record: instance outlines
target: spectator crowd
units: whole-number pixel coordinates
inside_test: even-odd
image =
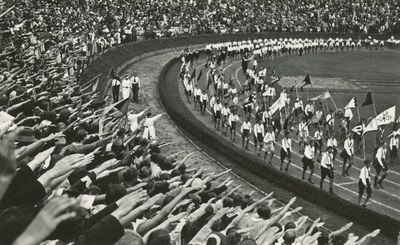
[[[217,180],[230,172],[206,173],[199,169],[189,168],[185,163],[191,154],[181,157],[182,152],[173,153],[162,150],[169,142],[160,142],[156,136],[154,124],[162,114],[154,116],[149,112],[128,112],[114,105],[105,107],[106,98],[102,98],[97,91],[98,82],[79,83],[88,65],[98,56],[114,46],[135,40],[143,34],[147,37],[224,32],[268,31],[300,31],[397,32],[398,2],[360,1],[351,3],[328,1],[306,1],[302,4],[291,1],[272,1],[267,3],[231,1],[112,1],[82,0],[60,1],[29,1],[0,2],[1,47],[0,88],[0,244],[152,244],[157,245],[184,244],[363,244],[378,234],[377,230],[359,239],[351,233],[348,237],[342,234],[350,229],[351,223],[337,231],[329,232],[323,229],[319,218],[309,224],[307,216],[289,219],[302,208],[290,209],[296,198],[279,208],[273,206],[272,193],[256,201],[251,194],[240,194],[229,177]],[[131,92],[120,97],[129,101]],[[136,90],[134,102],[139,103]]]

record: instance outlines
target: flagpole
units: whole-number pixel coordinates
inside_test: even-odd
[[[359,122],[361,122],[360,114],[358,106],[357,108],[356,106],[357,110],[357,111]]]
[[[296,99],[299,98],[298,89],[298,87],[296,85],[297,85],[297,81],[295,81],[295,83],[296,95]]]
[[[331,100],[333,103],[335,107],[336,112],[338,109],[331,95],[330,99],[331,97]]]
[[[309,101],[309,95],[308,86],[306,89],[307,97],[307,101]]]
[[[86,87],[87,85],[88,84],[102,75],[102,73],[99,74],[95,76],[95,77],[91,79],[87,82],[84,84],[80,86],[82,87]]]

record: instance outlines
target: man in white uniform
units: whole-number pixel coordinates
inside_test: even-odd
[[[124,100],[130,97],[130,93],[132,85],[131,84],[131,80],[129,79],[129,75],[125,75],[127,76],[123,79],[121,84],[122,88],[122,99]]]

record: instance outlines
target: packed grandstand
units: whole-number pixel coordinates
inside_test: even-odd
[[[306,216],[296,214],[301,208],[291,208],[296,201],[296,196],[281,207],[272,206],[274,199],[272,193],[256,200],[251,193],[241,193],[232,183],[230,170],[213,173],[189,166],[187,162],[192,154],[188,152],[169,152],[167,146],[174,143],[174,139],[163,142],[158,139],[157,122],[164,114],[153,115],[150,107],[142,111],[129,107],[131,102],[143,106],[149,103],[137,99],[141,89],[139,77],[133,73],[121,78],[114,68],[108,71],[107,81],[100,81],[98,75],[83,82],[88,67],[110,49],[142,39],[161,38],[189,35],[260,32],[339,32],[368,34],[364,39],[314,38],[248,39],[234,42],[205,44],[204,48],[210,73],[206,75],[208,84],[200,90],[196,82],[201,75],[193,73],[193,65],[200,53],[185,48],[180,57],[182,68],[180,76],[189,102],[194,101],[202,112],[211,112],[214,127],[235,139],[236,129],[243,148],[248,148],[249,135],[254,134],[254,142],[260,142],[257,152],[265,154],[263,160],[268,162],[267,153],[271,153],[278,138],[287,147],[280,152],[281,170],[288,169],[290,160],[282,167],[283,160],[290,157],[291,148],[288,135],[298,132],[306,144],[300,153],[318,150],[327,170],[333,151],[318,144],[318,134],[301,134],[310,123],[324,125],[324,137],[333,133],[326,115],[317,118],[298,100],[290,102],[288,95],[275,95],[272,84],[279,82],[280,74],[257,68],[257,61],[283,55],[299,55],[316,52],[337,52],[359,48],[375,50],[383,48],[398,49],[400,41],[393,36],[400,31],[400,6],[398,1],[245,1],[159,1],[89,0],[53,1],[0,1],[0,45],[0,244],[144,244],[148,245],[191,244],[227,245],[244,244],[374,244],[374,238],[380,233],[380,229],[372,229],[361,237],[350,233],[353,223],[343,224],[335,231],[327,230],[320,219],[311,220]],[[225,61],[230,59],[242,60],[242,69],[247,79],[242,89],[234,88],[232,81],[225,81],[219,72]],[[331,116],[344,121],[340,130],[344,131],[345,139],[339,144],[346,144],[349,132],[357,132],[348,126],[345,111],[337,110]],[[359,181],[368,194],[373,180],[366,169]],[[383,163],[378,159],[383,174],[374,184],[381,189],[387,170]],[[384,40],[367,36],[371,33],[389,33],[389,37]],[[110,92],[99,91],[100,83],[108,83],[112,89],[112,101]],[[258,125],[247,121],[251,115],[260,116]],[[292,110],[297,113],[288,127],[289,114]],[[273,79],[267,84],[263,79],[268,72]],[[282,136],[278,131],[278,123],[283,125]],[[379,145],[377,152],[382,155],[383,143]],[[281,115],[278,120],[272,119],[275,112]],[[352,154],[345,151],[343,158],[350,158]],[[298,84],[296,91],[306,85]],[[316,142],[307,140],[316,137]]]

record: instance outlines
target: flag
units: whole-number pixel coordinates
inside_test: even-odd
[[[363,135],[365,133],[378,130],[378,127],[382,125],[386,125],[391,123],[395,121],[395,106],[392,107],[384,111],[372,119],[364,129]]]
[[[99,78],[97,78],[96,82],[92,84],[92,92],[95,92],[97,90],[99,82]]]
[[[363,135],[363,133],[365,126],[361,121],[359,124],[354,127],[353,128],[351,131],[357,133],[359,135]]]
[[[197,77],[197,81],[199,81],[202,75],[202,71],[201,69]]]
[[[266,68],[264,69],[259,72],[259,76],[261,77],[265,77],[267,72],[267,69]]]
[[[300,88],[301,91],[303,91],[303,87],[307,85],[310,85],[311,84],[311,80],[310,79],[309,74],[307,74],[303,81],[303,83],[301,87]]]
[[[344,109],[351,108],[357,108],[357,104],[356,97],[353,97],[349,102],[344,108]]]
[[[126,115],[128,111],[129,103],[129,97],[124,100],[119,101],[110,105],[106,107],[105,108],[102,114],[105,115],[110,112],[113,108],[117,108],[119,110],[124,114]]]
[[[362,106],[366,106],[374,103],[372,98],[372,94],[371,91],[367,93],[364,103],[363,102]]]
[[[280,76],[278,75],[276,76],[275,76],[271,83],[272,85],[280,81]]]
[[[331,98],[331,96],[329,92],[330,91],[328,91],[324,92],[324,93],[320,95],[310,99],[312,101],[316,101],[325,100],[329,98]]]
[[[294,88],[295,89],[296,84],[294,84],[290,89],[289,93],[290,91],[290,93],[293,92]]]
[[[192,73],[190,78],[191,80],[195,78],[196,76],[196,68]]]
[[[271,115],[275,114],[277,111],[283,109],[285,105],[285,102],[281,97],[275,101],[269,108],[269,109],[271,113]]]
[[[115,79],[121,81],[121,78],[116,75],[114,68],[113,67],[110,73],[110,77],[113,79]]]

